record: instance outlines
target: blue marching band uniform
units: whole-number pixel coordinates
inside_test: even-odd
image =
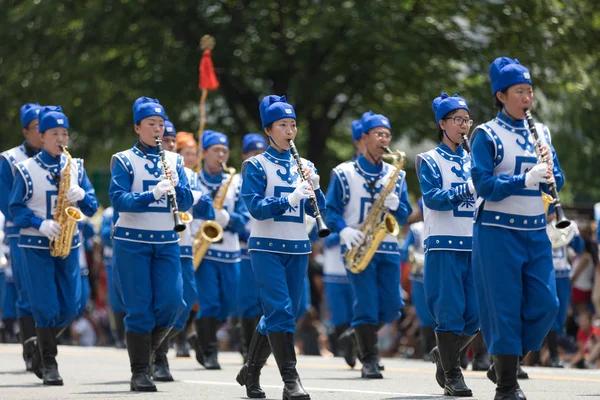
[[[6,285],[8,297],[4,308],[15,309],[15,315],[18,320],[23,348],[23,356],[25,360],[27,371],[32,371],[32,360],[33,354],[23,345],[27,340],[36,336],[35,323],[26,290],[23,274],[23,261],[19,245],[19,228],[15,226],[9,210],[9,196],[0,196],[0,211],[5,215],[5,237],[9,244],[10,264],[7,268]],[[27,103],[22,106],[20,112],[20,118],[23,130],[27,132],[25,142],[18,146],[0,153],[0,192],[5,193],[10,193],[14,182],[17,163],[24,161],[38,153],[42,149],[34,147],[34,138],[29,135],[38,135],[37,128],[39,112],[41,108],[40,104]],[[35,143],[39,143],[39,138]]]
[[[516,380],[521,357],[532,351],[539,351],[545,337],[555,320],[558,308],[558,303],[551,245],[546,230],[546,217],[541,192],[547,190],[547,171],[550,167],[559,190],[564,181],[555,151],[550,142],[550,133],[542,123],[536,127],[550,151],[543,163],[539,163],[529,129],[523,117],[510,117],[518,112],[524,116],[523,110],[508,110],[511,87],[517,85],[521,93],[515,93],[525,105],[530,107],[532,82],[529,71],[515,60],[503,57],[495,60],[490,67],[492,93],[499,102],[501,109],[496,118],[475,128],[471,140],[473,166],[471,171],[474,186],[479,197],[474,217],[473,240],[473,270],[482,332],[489,351],[493,356],[494,363],[487,376],[497,384],[495,400],[525,398]]]
[[[82,293],[79,260],[79,253],[77,249],[81,244],[79,233],[76,228],[73,238],[66,238],[72,242],[71,251],[65,258],[52,256],[50,252],[50,241],[58,237],[63,227],[53,220],[54,213],[65,211],[56,209],[61,178],[65,174],[69,174],[71,187],[66,190],[66,200],[80,209],[85,216],[91,216],[96,212],[98,205],[94,190],[87,176],[81,159],[72,159],[70,165],[58,144],[67,145],[69,123],[60,107],[47,106],[41,109],[39,116],[39,133],[44,136],[44,147],[40,153],[17,164],[15,178],[10,195],[9,209],[16,227],[20,228],[19,244],[23,263],[22,271],[25,285],[36,327],[37,337],[36,343],[39,350],[34,352],[33,370],[47,385],[63,385],[62,379],[59,374],[56,361],[57,349],[57,338],[77,315]],[[41,355],[41,363],[36,362],[37,354]]]
[[[354,329],[363,366],[361,373],[364,378],[382,378],[378,355],[377,332],[384,324],[392,322],[400,317],[400,309],[404,306],[400,292],[400,250],[397,238],[388,234],[379,247],[366,269],[358,274],[350,273],[348,277],[354,293],[353,315],[351,325]],[[338,232],[342,241],[342,251],[355,244],[356,238],[363,235],[358,229],[368,213],[372,204],[381,190],[387,183],[394,171],[393,165],[380,161],[375,165],[364,155],[369,153],[368,149],[363,148],[362,153],[355,160],[340,164],[333,170],[327,194],[327,224],[334,232]],[[408,201],[407,186],[404,179],[405,173],[400,171],[394,190],[385,200],[385,205],[400,224],[405,224],[412,209]],[[384,116],[369,112],[362,116],[362,137],[378,133],[373,131],[377,128],[390,129],[389,120]]]
[[[396,237],[386,236],[363,272],[351,273],[342,254],[365,239],[359,228],[396,168],[372,155],[373,149],[392,137],[387,117],[369,111],[352,124],[352,136],[359,154],[333,169],[326,197],[320,189],[318,172],[310,161],[302,160],[306,171],[300,172],[287,141],[296,137],[296,113],[284,96],[266,95],[259,107],[264,134],[246,134],[242,141],[242,171],[232,176],[222,169],[196,172],[184,167],[181,155],[164,150],[165,166],[153,137],[176,133],[158,100],[141,96],[133,105],[134,127],[139,139],[133,147],[112,156],[109,195],[112,206],[103,211],[100,235],[103,245],[112,325],[116,342],[127,346],[131,370],[130,390],[157,391],[153,381],[173,381],[167,359],[169,338],[179,335],[194,320],[196,359],[207,369],[219,369],[217,330],[232,314],[240,318],[243,365],[236,379],[250,398],[265,398],[258,376],[272,352],[284,381],[283,399],[309,399],[298,374],[294,346],[295,322],[311,304],[307,272],[311,241],[304,222],[314,214],[308,198],[314,195],[332,233],[324,242],[324,289],[339,350],[351,367],[355,365],[354,350],[358,348],[362,378],[382,378],[377,343],[377,330],[399,318],[403,303],[400,291],[400,260],[412,253],[412,301],[417,311],[424,346],[437,342],[430,355],[436,366],[436,380],[448,396],[472,396],[460,371],[459,356],[480,330],[494,362],[486,375],[497,385],[495,400],[525,398],[517,381],[523,356],[540,349],[545,337],[551,353],[551,366],[559,366],[555,343],[564,326],[570,293],[567,244],[552,250],[546,229],[551,232],[541,195],[553,178],[559,190],[565,181],[546,125],[535,126],[542,134],[543,162],[538,159],[526,120],[514,113],[508,94],[513,85],[532,85],[529,71],[515,60],[501,57],[490,65],[491,88],[500,110],[495,118],[475,128],[469,141],[472,151],[450,138],[440,121],[451,120],[456,110],[470,111],[464,98],[443,94],[432,103],[441,142],[435,149],[417,155],[415,166],[423,198],[418,201],[425,221],[411,224],[402,250]],[[0,199],[10,263],[2,272],[2,308],[4,320],[18,319],[26,365],[49,385],[62,385],[56,361],[58,336],[85,308],[90,292],[84,245],[94,236],[93,229],[81,224],[72,238],[72,250],[65,259],[50,255],[50,243],[62,230],[53,220],[61,174],[72,174],[67,199],[90,218],[99,206],[81,159],[72,159],[71,170],[65,173],[66,157],[56,150],[61,138],[67,138],[68,119],[59,107],[25,104],[20,111],[26,142],[0,154],[0,191],[11,194]],[[385,209],[403,226],[412,212],[404,170],[400,172],[391,193],[384,200]],[[223,229],[223,239],[211,244],[196,270],[193,264],[193,244],[204,221],[216,221]],[[172,195],[180,208],[194,218],[183,233],[174,232]],[[229,148],[229,140],[223,132],[205,131],[201,143],[204,152],[217,144]],[[214,208],[214,197],[224,184],[228,185],[222,209]],[[36,128],[38,120],[43,146],[25,133]]]

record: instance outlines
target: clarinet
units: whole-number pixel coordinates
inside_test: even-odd
[[[470,145],[469,144],[467,135],[463,135],[462,138],[462,144],[465,151],[469,154],[471,153]]]
[[[560,229],[565,229],[571,225],[571,221],[567,219],[559,199],[558,192],[555,181],[549,184],[550,195],[552,198],[551,203],[554,204],[556,217],[557,218],[556,227]],[[541,158],[541,140],[530,111],[525,109],[525,117],[531,134],[534,141],[535,151],[539,158]]]
[[[316,221],[318,233],[318,237],[323,238],[327,237],[331,232],[326,225],[324,221],[318,206],[316,196],[314,193],[314,187],[313,190],[313,194],[309,198],[310,204],[312,208],[314,213],[314,217]],[[289,143],[290,147],[290,151],[295,160],[299,170],[301,179],[306,180],[304,173],[303,175],[304,170],[301,159],[298,152],[296,146],[290,138]],[[311,185],[312,188],[312,182]]]
[[[174,188],[167,193],[168,199],[170,200],[171,206],[171,211],[173,215],[174,223],[174,230],[177,232],[181,232],[185,230],[186,226],[182,219],[178,209],[178,207],[175,190]],[[156,137],[155,140],[159,155],[161,160],[163,172],[164,175],[173,182],[171,176],[171,172],[168,164],[167,164],[165,155],[164,151],[160,137]]]

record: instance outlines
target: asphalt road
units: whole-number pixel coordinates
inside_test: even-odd
[[[170,366],[176,382],[166,383],[157,383],[158,393],[135,393],[129,391],[130,373],[126,351],[109,348],[89,348],[60,346],[58,358],[59,370],[65,383],[63,387],[45,387],[35,375],[25,372],[19,345],[0,345],[0,400],[19,399],[154,399],[236,399],[245,398],[245,390],[234,381],[241,364],[241,357],[236,353],[221,353],[220,359],[223,369],[219,371],[206,371],[192,358],[176,360],[170,352]],[[433,364],[415,360],[383,359],[385,366],[384,380],[364,380],[360,378],[360,370],[350,370],[341,358],[329,359],[318,357],[299,357],[298,367],[304,386],[314,399],[356,400],[363,399],[445,399],[435,381]],[[600,371],[526,367],[531,379],[520,382],[529,400],[600,399]],[[261,381],[268,399],[282,399],[282,384],[273,357],[263,370]],[[494,385],[488,381],[483,372],[465,371],[466,382],[473,390],[475,399],[494,399]]]

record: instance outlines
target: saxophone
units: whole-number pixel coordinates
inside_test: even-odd
[[[368,265],[378,248],[380,244],[387,235],[397,236],[400,231],[400,227],[397,221],[393,215],[386,212],[384,205],[385,198],[394,190],[399,174],[405,163],[405,154],[400,151],[392,152],[388,147],[384,147],[384,151],[394,158],[392,165],[396,168],[386,185],[381,191],[376,201],[373,203],[368,215],[361,225],[360,230],[365,236],[363,242],[358,245],[346,250],[344,255],[346,266],[351,272],[357,274],[363,271]]]
[[[74,235],[77,222],[81,221],[84,217],[82,212],[71,204],[67,199],[67,191],[71,185],[72,158],[65,145],[61,147],[67,159],[66,166],[61,175],[55,211],[53,220],[61,225],[61,231],[59,236],[50,242],[50,252],[53,257],[58,257],[65,258],[70,254]]]
[[[209,247],[213,243],[219,242],[223,236],[223,229],[215,220],[207,220],[202,223],[194,239],[193,246],[193,259],[194,269],[197,270]],[[222,210],[224,206],[224,202],[226,198],[227,192],[232,181],[236,170],[232,167],[228,167],[223,161],[222,165],[223,171],[226,171],[229,175],[225,182],[221,185],[213,200],[213,206],[215,210]]]

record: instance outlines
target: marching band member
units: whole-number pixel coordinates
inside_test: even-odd
[[[324,257],[323,272],[324,290],[330,312],[330,319],[335,331],[335,340],[347,364],[353,369],[356,363],[355,350],[355,346],[353,338],[354,332],[350,327],[352,320],[352,308],[354,301],[354,297],[344,264],[344,260],[341,251],[341,245],[339,233],[332,233],[323,240],[323,251]],[[359,149],[362,136],[362,125],[360,120],[354,120],[351,125],[352,137],[356,153],[352,158],[353,162],[360,152]]]
[[[546,219],[540,190],[547,190],[546,184],[555,180],[558,188],[562,187],[563,179],[556,154],[550,143],[550,136],[547,127],[540,125],[546,143],[539,146],[543,162],[538,163],[533,141],[525,120],[525,109],[531,109],[534,95],[529,70],[514,60],[501,56],[490,65],[490,73],[492,92],[499,112],[493,120],[479,126],[474,130],[471,140],[473,166],[471,172],[478,198],[473,235],[473,270],[482,330],[489,351],[495,362],[488,372],[488,377],[497,383],[495,400],[525,398],[516,380],[520,357],[530,351],[539,351],[545,336],[555,319],[558,307],[550,241],[545,231]]]
[[[467,397],[472,395],[471,389],[466,386],[460,367],[460,352],[469,345],[479,328],[477,301],[473,283],[471,254],[472,246],[472,219],[475,205],[474,188],[470,175],[470,156],[461,143],[473,124],[466,101],[457,95],[451,96],[443,93],[434,100],[432,106],[438,128],[438,138],[441,142],[435,149],[419,154],[416,159],[416,169],[423,195],[425,250],[425,261],[423,281],[427,306],[435,321],[435,332],[437,345],[430,354],[437,367],[436,378],[445,395]]]
[[[79,255],[79,260],[81,283],[81,294],[78,307],[78,316],[83,315],[88,301],[91,295],[91,290],[89,278],[89,268],[87,260],[87,252],[91,252],[93,247],[93,241],[95,234],[93,225],[87,220],[85,220],[78,223],[81,245],[78,249]]]
[[[334,232],[338,232],[344,249],[359,245],[365,238],[363,233],[358,229],[369,213],[371,205],[376,201],[381,190],[387,185],[396,168],[382,161],[385,147],[390,144],[392,137],[388,117],[368,112],[362,116],[362,143],[361,154],[352,162],[346,162],[339,165],[334,169],[327,193],[327,223]],[[363,365],[361,372],[362,377],[370,379],[382,378],[378,355],[377,338],[377,330],[385,324],[396,320],[401,315],[399,311],[403,305],[400,294],[400,251],[397,239],[389,234],[380,245],[365,270],[357,274],[348,274],[355,296],[352,325],[354,329]],[[393,215],[399,224],[405,224],[408,216],[412,211],[408,198],[404,171],[400,171],[392,192],[384,199],[383,207]]]
[[[263,315],[252,337],[247,361],[236,378],[239,385],[245,385],[248,398],[264,398],[265,394],[260,387],[259,379],[260,373],[272,349],[284,384],[283,399],[311,399],[302,386],[296,367],[296,357],[294,343],[295,322],[303,296],[304,280],[308,271],[308,255],[311,249],[305,226],[305,214],[314,215],[309,201],[304,201],[314,193],[320,208],[325,207],[325,198],[319,187],[319,177],[312,163],[305,160],[305,170],[300,172],[290,150],[290,140],[295,139],[297,133],[295,112],[293,106],[286,102],[285,96],[268,95],[262,99],[259,108],[263,129],[269,140],[269,146],[265,153],[249,158],[242,166],[243,181],[242,186],[242,196],[254,220],[248,244],[249,251],[262,306]],[[303,172],[304,180],[299,176]]]
[[[425,259],[424,238],[424,224],[422,220],[423,212],[423,201],[421,196],[418,200],[419,211],[420,215],[417,220],[409,225],[409,229],[401,252],[410,263],[411,271],[409,275],[411,282],[411,301],[415,308],[419,321],[419,338],[421,343],[423,356],[424,360],[431,361],[429,352],[436,346],[435,331],[434,333],[435,322],[428,308],[425,293],[423,278],[423,272]],[[412,260],[410,256],[411,250],[412,248]]]
[[[183,287],[183,298],[186,304],[186,311],[181,313],[169,335],[154,352],[152,366],[152,376],[155,381],[173,381],[168,362],[169,338],[184,336],[184,329],[197,298],[197,294],[192,257],[192,229],[190,223],[181,234],[180,247],[180,259],[182,271]],[[193,206],[188,210],[195,218],[214,219],[214,210],[212,206],[212,199],[207,195],[202,196],[202,192],[196,190],[197,180],[196,174],[190,169],[195,164],[186,163],[186,158],[182,156],[184,163],[184,170],[192,190]],[[192,136],[184,138],[180,136],[176,138],[175,148],[171,146],[173,141],[167,140],[166,145],[179,153],[182,149],[191,148],[196,153],[196,143]],[[165,134],[167,138],[174,137],[175,128],[168,119],[165,123]]]
[[[115,347],[120,348],[125,348],[125,331],[124,320],[126,311],[121,297],[117,292],[117,286],[115,282],[113,258],[113,241],[114,221],[117,219],[113,207],[108,207],[102,212],[102,217],[100,237],[103,245],[103,256],[106,273],[106,277],[108,296],[108,303],[110,307],[111,330],[115,341]]]
[[[251,340],[262,313],[257,285],[255,279],[248,250],[248,241],[252,224],[251,219],[240,236],[241,256],[239,280],[238,281],[237,305],[239,317],[241,318],[241,334],[242,352],[245,362],[247,361]],[[256,155],[264,153],[268,146],[267,140],[260,134],[254,133],[249,133],[244,136],[242,140],[242,162]]]
[[[221,369],[218,360],[218,343],[216,334],[221,324],[225,322],[235,305],[234,296],[236,289],[236,264],[240,262],[240,246],[238,234],[243,231],[249,217],[246,207],[240,196],[240,181],[223,170],[223,164],[229,160],[229,143],[226,134],[208,130],[203,132],[202,143],[204,158],[203,168],[198,175],[198,188],[204,193],[211,194],[215,202],[222,185],[226,191],[222,209],[214,209],[215,220],[223,229],[223,240],[210,245],[195,274],[198,295],[199,309],[195,321],[197,333],[196,359],[207,369]]]
[[[2,343],[8,343],[12,342],[16,339],[15,330],[15,324],[17,320],[17,312],[16,308],[17,302],[17,292],[13,278],[10,262],[10,253],[7,246],[5,246],[5,219],[4,214],[0,211],[0,306],[1,324],[0,333]],[[31,363],[31,358],[25,362],[29,361],[29,366]],[[27,370],[30,370],[30,365]]]
[[[6,217],[6,235],[10,248],[10,266],[13,280],[16,291],[16,314],[19,323],[23,348],[23,356],[25,360],[27,370],[32,372],[32,356],[31,351],[35,346],[24,346],[25,342],[36,335],[35,323],[26,292],[26,286],[22,279],[23,262],[21,252],[18,245],[19,239],[19,228],[14,226],[13,219],[9,212],[9,196],[0,196],[0,210]],[[38,116],[41,108],[40,104],[27,103],[20,108],[20,116],[22,127],[22,131],[25,141],[19,146],[15,147],[0,154],[0,193],[10,193],[13,185],[17,163],[32,157],[42,149],[42,139],[38,132],[39,121]]]
[[[109,191],[109,195],[114,211],[119,213],[114,232],[114,262],[116,283],[119,288],[127,314],[125,318],[126,338],[132,375],[130,385],[131,391],[156,391],[156,387],[148,374],[151,353],[159,347],[186,308],[183,298],[182,275],[180,260],[179,235],[174,230],[172,203],[167,194],[175,192],[177,205],[184,210],[191,207],[193,199],[181,156],[166,150],[164,156],[167,165],[163,165],[155,139],[163,137],[165,113],[158,100],[140,96],[133,105],[134,128],[139,140],[132,148],[113,155],[111,162],[112,177]]]
[[[44,149],[35,156],[17,164],[15,179],[10,195],[9,208],[15,224],[20,230],[19,244],[23,258],[23,276],[36,326],[37,340],[43,371],[39,370],[35,358],[33,368],[45,385],[63,385],[56,361],[58,336],[77,315],[81,286],[78,251],[74,249],[81,245],[77,228],[72,238],[64,238],[72,246],[66,258],[51,255],[51,241],[59,239],[63,230],[67,232],[65,224],[61,224],[53,219],[54,215],[66,212],[60,205],[65,201],[79,208],[84,215],[91,216],[96,212],[98,205],[94,190],[87,176],[81,159],[68,159],[63,153],[63,147],[68,144],[68,120],[61,107],[45,106],[39,112],[39,131]],[[66,176],[70,176],[70,188],[59,187],[65,183]]]

